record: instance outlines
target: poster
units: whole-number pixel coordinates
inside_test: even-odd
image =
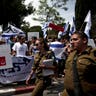
[[[32,36],[34,36],[38,38],[39,38],[39,32],[28,32],[28,42],[30,40]]]
[[[9,44],[2,44],[4,45],[0,45],[0,69],[12,68],[13,66],[12,61],[12,57],[10,53],[11,53],[10,46]]]
[[[23,81],[27,79],[32,69],[31,70],[32,66],[32,65],[34,61],[33,56],[32,58],[26,57],[12,57],[13,67],[12,68],[0,69],[0,83],[3,84],[7,84],[15,82]],[[35,74],[34,76],[31,78],[35,78]]]

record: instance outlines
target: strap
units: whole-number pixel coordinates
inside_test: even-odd
[[[76,55],[73,60],[72,68],[73,70],[73,76],[74,88],[75,88],[74,91],[75,96],[83,96],[83,92],[80,82],[78,73],[77,68],[77,62],[76,64],[77,59],[77,55]]]

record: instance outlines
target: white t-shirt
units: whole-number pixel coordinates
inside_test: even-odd
[[[22,56],[26,56],[26,52],[28,51],[28,47],[27,44],[23,43],[24,44],[20,44],[20,42],[16,42],[12,48],[14,52],[15,51],[16,51],[16,55],[17,57]]]

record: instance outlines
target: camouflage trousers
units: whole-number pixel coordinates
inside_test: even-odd
[[[30,96],[43,96],[43,92],[45,88],[44,83],[44,81],[42,80],[37,80],[36,82],[36,86],[34,90],[32,91],[32,95]]]

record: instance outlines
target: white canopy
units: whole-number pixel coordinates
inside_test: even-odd
[[[8,25],[10,26],[6,29],[8,30],[3,31],[2,36],[3,37],[9,37],[13,35],[15,36],[16,35],[21,35],[25,36],[24,32],[20,29],[12,25]]]
[[[8,41],[11,36],[19,36],[17,35],[21,36],[25,36],[25,33],[20,29],[12,25],[9,25],[7,29],[8,30],[2,31],[4,32],[0,35]]]

